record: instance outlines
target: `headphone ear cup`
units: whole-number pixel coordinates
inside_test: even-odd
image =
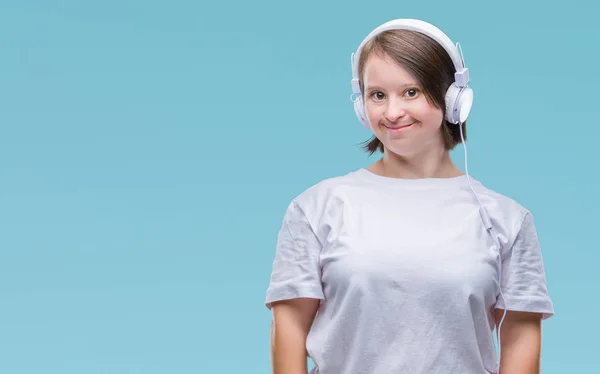
[[[449,87],[447,91],[445,96],[446,112],[446,120],[454,125],[458,123],[457,117],[458,119],[458,112],[454,112],[455,105],[458,99],[460,92],[460,88],[453,82]],[[456,109],[459,110],[459,108]]]
[[[458,119],[459,123],[466,121],[470,113],[472,107],[473,101],[473,89],[469,87],[465,87],[461,93],[459,99],[459,104],[458,102],[459,108]]]
[[[446,109],[446,120],[453,124],[458,124],[466,121],[471,109],[473,101],[473,90],[469,87],[465,87],[461,88],[454,83],[451,84],[446,93],[445,99]]]
[[[354,109],[357,116],[357,117],[361,123],[367,130],[371,130],[371,128],[365,112],[364,105],[362,97],[362,95],[358,95],[356,99],[354,101]]]

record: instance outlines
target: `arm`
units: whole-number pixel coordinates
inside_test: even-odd
[[[542,315],[537,313],[513,311],[508,310],[500,330],[501,350],[500,374],[540,374],[541,334],[541,323]],[[498,326],[505,310],[500,309],[496,309],[495,314],[496,326]]]
[[[502,256],[502,292],[497,300],[495,312],[496,326],[498,325],[506,308],[507,312],[500,330],[501,351],[500,374],[539,374],[541,369],[540,361],[542,340],[541,328],[541,321],[550,317],[554,314],[553,304],[548,293],[544,264],[541,249],[532,215],[528,211],[523,218],[520,228],[509,250],[505,250]]]
[[[273,320],[271,326],[271,335],[270,339],[271,347],[271,361],[273,374],[307,374],[307,366],[306,338],[318,309],[319,303],[319,299],[303,298],[299,298],[276,302],[273,305]]]

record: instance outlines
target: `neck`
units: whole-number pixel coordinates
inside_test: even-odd
[[[464,174],[453,162],[448,151],[444,149],[431,151],[427,154],[410,157],[401,156],[385,149],[383,157],[368,168],[377,174],[389,177],[408,179],[433,178],[448,178],[457,177]]]

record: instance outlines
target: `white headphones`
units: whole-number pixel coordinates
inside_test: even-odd
[[[366,129],[371,130],[369,122],[365,112],[363,97],[359,85],[359,80],[358,63],[361,51],[365,43],[377,35],[385,31],[397,29],[402,30],[411,30],[421,33],[430,37],[441,45],[447,52],[452,60],[456,70],[454,78],[455,80],[448,88],[445,96],[446,116],[446,120],[453,124],[460,124],[466,120],[472,107],[473,99],[473,90],[468,86],[469,78],[469,70],[465,67],[464,60],[458,49],[459,43],[455,46],[451,39],[439,29],[433,25],[423,21],[414,19],[397,19],[384,23],[371,32],[362,42],[359,46],[356,52],[351,54],[352,76],[351,84],[353,92],[351,96],[356,114],[359,120]]]

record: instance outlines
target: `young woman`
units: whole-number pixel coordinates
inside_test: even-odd
[[[436,27],[423,21],[400,19],[383,24],[367,36],[353,57],[353,100],[359,121],[375,134],[366,147],[369,152],[381,151],[382,157],[373,164],[311,186],[291,201],[283,218],[265,303],[272,310],[271,351],[274,374],[307,374],[307,355],[315,364],[313,374],[466,374],[503,373],[536,374],[540,372],[541,322],[555,313],[547,289],[543,260],[531,213],[517,202],[490,189],[461,171],[453,162],[448,152],[465,139],[466,121],[472,102],[468,71],[456,45]],[[493,328],[499,331],[501,359],[497,360]]]

